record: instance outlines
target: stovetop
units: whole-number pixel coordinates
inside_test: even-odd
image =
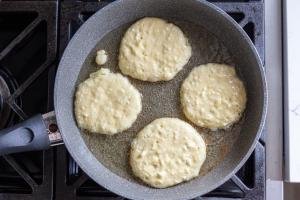
[[[114,0],[90,1],[61,0],[37,1],[0,1],[0,129],[10,126],[37,113],[46,113],[53,110],[53,89],[56,70],[60,58],[70,39],[79,27],[95,12]],[[108,191],[97,184],[84,173],[68,153],[63,145],[40,151],[14,154],[0,157],[0,199],[6,200],[43,199],[80,199],[84,200],[91,199],[125,199]],[[215,198],[226,199],[236,198],[241,199],[265,199],[265,133],[263,133],[255,150],[242,168],[228,181],[220,187],[198,199],[206,199],[210,200]],[[211,2],[223,9],[239,23],[247,33],[254,43],[263,62],[264,62],[264,0],[211,0]]]

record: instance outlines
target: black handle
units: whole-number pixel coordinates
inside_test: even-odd
[[[39,114],[14,126],[0,131],[0,155],[10,154],[13,153],[29,151],[46,149],[50,147],[50,142],[47,130],[43,121],[42,115]]]

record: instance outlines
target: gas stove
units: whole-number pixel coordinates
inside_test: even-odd
[[[92,1],[54,0],[50,1],[0,1],[0,129],[8,127],[37,113],[47,113],[53,110],[53,89],[56,70],[62,53],[75,32],[93,13],[112,2],[112,0]],[[44,151],[21,153],[0,157],[0,199],[40,199],[83,199],[125,199],[99,186],[84,173],[68,153],[63,144]],[[264,131],[252,155],[242,168],[227,182],[213,191],[196,199],[213,199],[217,198],[226,199],[236,198],[241,199],[265,199],[266,178],[265,167],[265,131]],[[265,59],[264,48],[264,0],[210,0],[216,5],[225,11],[239,23],[247,33],[255,45],[263,63]]]

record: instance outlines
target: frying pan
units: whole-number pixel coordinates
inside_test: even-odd
[[[112,3],[98,11],[81,27],[73,37],[65,51],[59,65],[56,77],[54,96],[56,120],[65,145],[72,156],[79,165],[91,178],[104,187],[122,196],[132,199],[190,199],[204,194],[212,190],[226,181],[239,169],[248,158],[254,149],[262,130],[266,114],[267,95],[264,71],[260,60],[254,46],[246,34],[233,19],[220,9],[205,1],[193,0],[120,0]],[[235,66],[239,76],[244,82],[247,92],[247,107],[241,120],[228,129],[212,132],[195,126],[206,141],[208,151],[206,160],[198,178],[166,189],[155,189],[144,184],[133,176],[128,165],[128,152],[131,140],[139,130],[156,118],[161,117],[177,117],[187,121],[180,110],[179,93],[180,85],[193,67],[207,62],[225,63]],[[189,62],[184,68],[173,80],[165,82],[147,83],[129,78],[132,83],[143,95],[143,109],[137,120],[130,129],[114,136],[100,136],[82,131],[77,127],[73,112],[73,100],[77,85],[88,77],[89,73],[97,70],[94,60],[97,49],[105,49],[109,55],[109,63],[104,67],[108,67],[115,72],[119,72],[117,64],[118,47],[123,34],[132,23],[146,16],[159,17],[178,25],[188,38],[192,46],[193,54]],[[40,114],[15,126],[1,131],[0,142],[0,151],[2,155],[17,152],[44,149],[50,144],[45,125]]]

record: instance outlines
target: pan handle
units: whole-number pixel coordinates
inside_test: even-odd
[[[42,115],[39,114],[26,120],[14,126],[0,131],[0,155],[10,154],[13,153],[29,151],[46,149],[50,147],[50,141],[48,135],[47,129],[44,123]]]

